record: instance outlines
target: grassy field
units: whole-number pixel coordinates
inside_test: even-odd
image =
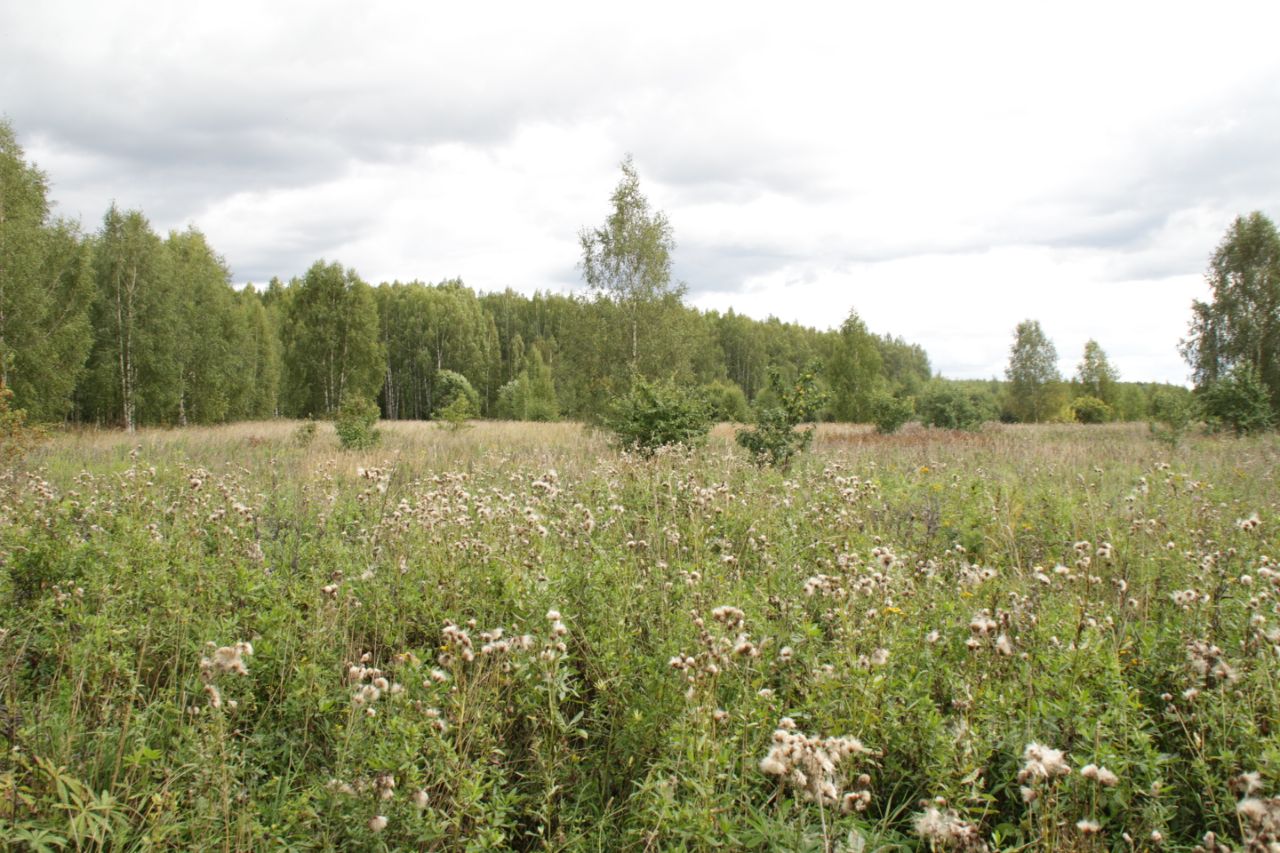
[[[701,451],[632,459],[577,425],[479,424],[458,434],[417,423],[383,423],[384,445],[370,452],[341,452],[328,424],[307,444],[293,423],[271,421],[213,429],[59,434],[0,481],[0,835],[15,849],[586,850],[1106,850],[1275,849],[1280,826],[1280,532],[1279,439],[1193,437],[1170,449],[1135,425],[996,427],[974,435],[911,429],[887,438],[856,427],[822,427],[811,451],[787,473],[748,466],[722,426]]]

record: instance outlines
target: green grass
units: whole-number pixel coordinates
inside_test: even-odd
[[[1280,794],[1278,438],[1190,438],[1172,450],[1133,426],[991,427],[976,435],[910,429],[892,436],[829,425],[787,474],[750,466],[722,427],[699,452],[628,458],[576,424],[481,424],[456,434],[423,424],[382,423],[382,447],[344,453],[328,424],[301,447],[293,423],[259,423],[207,430],[60,434],[0,480],[0,833],[19,849],[582,850],[713,850],[931,849],[913,827],[926,805],[952,811],[993,849],[1150,849],[1192,849],[1207,830],[1240,844],[1252,829],[1236,812],[1240,774],[1258,772],[1262,797]],[[762,771],[783,717],[795,724],[776,737],[858,738],[865,747],[828,773],[792,753],[806,780]],[[1029,742],[1061,750],[1074,773],[1048,781],[1018,781]],[[217,670],[213,650],[249,641],[245,674]],[[1116,773],[1118,784],[1106,787],[1079,772],[1090,762]],[[814,801],[825,780],[833,800]]]

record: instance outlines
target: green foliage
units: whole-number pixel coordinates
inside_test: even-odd
[[[605,423],[623,449],[650,457],[661,448],[673,446],[695,446],[704,443],[713,422],[708,408],[702,397],[669,380],[649,381],[638,375],[633,378],[631,391],[619,400]]]
[[[1109,405],[1114,402],[1119,374],[1109,361],[1105,353],[1099,344],[1092,339],[1086,342],[1082,359],[1077,370],[1076,381],[1082,390],[1084,396],[1093,397]]]
[[[26,163],[23,151],[8,123],[0,118],[0,380],[14,392],[17,404],[35,421],[60,420],[70,411],[74,386],[83,373],[85,360],[93,340],[87,314],[93,293],[89,246],[74,224],[51,218],[47,178],[41,171]]]
[[[684,291],[683,286],[671,284],[671,254],[675,244],[670,224],[663,212],[650,212],[648,199],[640,192],[638,174],[630,155],[621,164],[623,176],[611,197],[612,210],[602,227],[582,230],[579,236],[582,253],[581,270],[588,287],[619,308],[620,331],[629,351],[629,364],[632,370],[640,369],[642,327],[649,336],[663,329],[663,324],[652,322],[655,310],[679,301]]]
[[[469,420],[478,416],[471,398],[464,394],[458,394],[446,405],[437,411],[436,418],[443,427],[454,434],[470,427]]]
[[[882,392],[885,382],[882,372],[881,348],[876,337],[871,334],[856,313],[851,311],[833,340],[832,349],[826,360],[824,377],[831,391],[830,414],[833,419],[848,422],[866,422],[872,420],[872,401]]]
[[[1075,825],[1096,820],[1108,840],[1164,838],[1163,850],[1191,850],[1209,830],[1237,850],[1252,843],[1237,807],[1242,772],[1272,780],[1280,745],[1271,615],[1260,568],[1276,543],[1271,529],[1280,435],[1235,442],[1190,437],[1181,453],[1154,452],[1137,428],[997,430],[976,441],[936,431],[850,453],[840,429],[783,478],[719,450],[639,459],[608,453],[597,435],[577,428],[480,424],[462,436],[407,424],[383,436],[394,467],[359,469],[335,447],[293,448],[291,423],[220,429],[147,433],[147,437],[62,435],[32,452],[31,477],[0,476],[0,665],[5,736],[19,743],[0,770],[0,836],[19,849],[720,850],[929,849],[915,828],[924,806],[944,797],[991,850],[1098,849]],[[855,737],[870,752],[838,760],[835,801],[814,802],[766,757],[785,739]],[[1073,772],[1050,781],[1022,771],[1030,742],[1060,751]],[[254,645],[242,671],[216,665],[240,640]],[[1087,763],[1114,772],[1114,785],[1083,772]]]
[[[908,397],[898,397],[885,393],[881,393],[872,398],[871,405],[871,416],[877,432],[884,434],[891,434],[897,431],[910,420],[914,413],[914,401]]]
[[[830,397],[819,389],[815,369],[811,367],[790,383],[785,382],[778,371],[771,372],[770,388],[777,404],[758,409],[755,426],[739,429],[734,438],[740,446],[747,450],[754,463],[759,466],[770,465],[785,469],[789,467],[796,456],[808,448],[813,438],[813,427],[803,428],[802,424],[812,424]]]
[[[1245,365],[1251,368],[1269,395],[1273,422],[1280,413],[1280,234],[1271,220],[1259,211],[1235,219],[1212,256],[1206,278],[1213,295],[1208,303],[1195,300],[1188,338],[1182,343],[1182,353],[1192,368],[1197,389],[1204,390],[1226,376],[1237,365]]]
[[[1197,403],[1186,389],[1168,388],[1157,391],[1153,396],[1150,408],[1149,430],[1154,438],[1172,447],[1176,447],[1188,432],[1197,414]]]
[[[924,425],[944,429],[976,431],[996,415],[994,402],[988,394],[962,388],[952,382],[934,381],[917,401],[916,409]]]
[[[97,289],[92,311],[94,338],[82,401],[87,416],[96,421],[116,424],[130,431],[138,425],[172,422],[177,416],[181,394],[181,366],[177,358],[178,304],[170,259],[158,237],[140,211],[121,212],[113,205],[107,212],[94,242],[93,271]]]
[[[0,470],[5,469],[21,457],[44,436],[41,430],[27,423],[27,412],[13,405],[14,394],[0,379]]]
[[[1201,411],[1210,426],[1216,429],[1229,429],[1238,436],[1265,430],[1273,424],[1273,409],[1268,391],[1261,381],[1257,371],[1248,363],[1241,363],[1236,365],[1227,373],[1200,390],[1199,397]]]
[[[555,421],[559,415],[559,405],[550,369],[545,363],[539,350],[535,348],[527,358],[525,367],[518,376],[499,388],[496,410],[497,416],[504,419],[526,421]]]
[[[381,440],[380,432],[376,427],[379,416],[379,409],[371,399],[348,393],[337,413],[335,420],[335,428],[340,444],[344,449],[361,450],[377,446]]]
[[[718,422],[745,422],[750,415],[750,409],[743,391],[737,384],[727,380],[718,380],[703,386],[701,393],[708,406],[710,418]]]
[[[1083,395],[1075,398],[1072,402],[1071,406],[1074,419],[1080,423],[1087,424],[1100,424],[1112,420],[1114,414],[1112,408],[1101,399],[1091,396]]]
[[[309,419],[304,421],[295,428],[292,437],[292,442],[296,448],[307,448],[314,442],[318,429],[318,423],[313,419]]]
[[[291,415],[327,417],[339,408],[347,395],[372,398],[377,396],[385,376],[385,356],[378,334],[378,313],[372,291],[352,269],[343,269],[340,264],[316,261],[303,279],[291,288],[282,319],[283,358],[285,371],[285,409]]]
[[[1028,320],[1017,325],[1006,374],[1008,381],[1008,408],[1013,418],[1021,422],[1042,422],[1055,417],[1061,404],[1061,378],[1057,368],[1056,350],[1043,331],[1038,321]]]
[[[479,396],[466,377],[459,373],[449,370],[441,370],[436,372],[433,384],[433,397],[432,416],[437,419],[443,417],[446,410],[452,407],[455,413],[462,411],[469,412],[471,417],[479,412]],[[455,405],[461,398],[465,403],[465,409]]]

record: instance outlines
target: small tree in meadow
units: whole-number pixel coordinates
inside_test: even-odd
[[[990,399],[947,382],[934,382],[918,401],[917,408],[923,423],[928,426],[946,429],[973,431],[980,430],[984,423],[995,415]]]
[[[1195,401],[1188,392],[1165,389],[1156,393],[1152,399],[1149,428],[1153,437],[1171,447],[1176,447],[1190,428],[1197,413]]]
[[[1272,410],[1270,396],[1257,371],[1249,364],[1241,362],[1234,366],[1226,375],[1207,385],[1200,393],[1201,410],[1212,428],[1219,429],[1229,429],[1239,436],[1268,429],[1272,422]]]
[[[1084,424],[1100,424],[1111,420],[1114,415],[1112,408],[1102,400],[1094,396],[1082,395],[1074,399],[1071,406],[1074,419],[1078,422]]]
[[[700,396],[667,380],[652,382],[635,375],[629,393],[619,400],[605,424],[614,434],[622,448],[650,456],[661,447],[675,445],[693,446],[704,442],[712,425],[712,419],[706,403]]]
[[[788,468],[795,456],[808,447],[812,440],[818,413],[826,403],[829,395],[819,389],[813,368],[809,368],[790,385],[785,384],[777,371],[771,371],[770,388],[778,405],[759,409],[755,426],[737,430],[736,442],[747,450],[756,464]],[[802,428],[802,424],[810,424],[809,428]]]
[[[432,417],[439,418],[460,397],[465,398],[472,412],[477,414],[480,409],[478,393],[465,376],[452,370],[443,369],[436,372],[433,387],[433,396]]]
[[[870,403],[872,419],[878,433],[885,434],[891,434],[897,431],[910,420],[914,412],[914,405],[911,398],[898,397],[885,393],[874,395]]]
[[[42,434],[39,429],[28,424],[25,410],[12,407],[13,393],[0,379],[0,468],[6,467],[25,454],[28,449],[40,440]]]
[[[345,449],[366,449],[376,446],[380,440],[380,433],[375,426],[379,418],[379,408],[371,399],[350,393],[344,400],[336,415],[335,428],[341,446]]]

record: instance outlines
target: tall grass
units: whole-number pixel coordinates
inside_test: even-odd
[[[748,465],[721,426],[703,450],[633,459],[577,424],[482,424],[455,434],[427,424],[384,423],[381,448],[343,453],[327,424],[303,447],[291,422],[171,431],[63,433],[0,479],[0,833],[21,849],[345,849],[1185,849],[1219,842],[1261,845],[1280,814],[1280,693],[1277,438],[1191,439],[1172,451],[1134,427],[996,427],[975,435],[916,429],[885,437],[854,427],[822,426],[812,450],[786,475]]]

